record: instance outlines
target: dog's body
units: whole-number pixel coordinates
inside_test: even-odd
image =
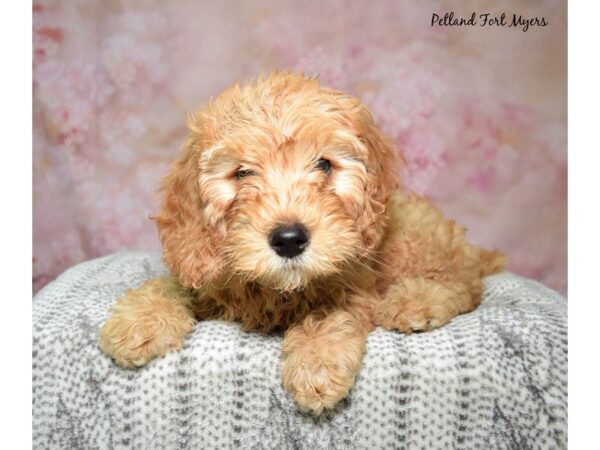
[[[140,366],[170,350],[179,348],[197,320],[219,319],[239,321],[246,330],[284,330],[282,382],[301,408],[318,414],[344,398],[352,386],[364,354],[367,334],[377,325],[406,332],[424,331],[444,325],[457,315],[473,310],[479,303],[482,290],[481,276],[501,270],[505,259],[500,253],[484,251],[465,242],[465,230],[447,219],[424,198],[400,192],[393,146],[375,125],[369,112],[357,99],[319,86],[318,81],[289,73],[276,73],[245,87],[234,86],[189,120],[190,134],[182,156],[174,165],[164,185],[165,199],[156,220],[171,276],[150,281],[119,299],[101,333],[100,347],[124,367]]]

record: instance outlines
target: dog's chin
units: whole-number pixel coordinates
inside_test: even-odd
[[[282,292],[289,292],[300,291],[306,288],[314,279],[316,275],[307,266],[306,262],[301,257],[289,259],[283,258],[278,258],[272,266],[265,272],[257,275],[256,282],[265,287]]]
[[[322,279],[340,271],[338,267],[330,264],[320,263],[306,254],[301,256],[289,259],[277,257],[272,259],[267,267],[263,266],[260,272],[254,272],[252,277],[254,281],[264,287],[284,293],[288,293],[301,291],[305,289],[317,279]]]

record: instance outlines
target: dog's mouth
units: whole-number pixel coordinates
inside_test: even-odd
[[[306,264],[305,259],[303,255],[301,255],[291,258],[281,258],[280,266],[283,270],[298,271],[304,270]]]
[[[272,271],[267,274],[263,274],[259,276],[257,281],[267,287],[282,292],[289,292],[301,290],[307,287],[313,279],[310,269],[310,259],[309,255],[304,253],[291,258],[285,257],[276,257],[276,261]]]

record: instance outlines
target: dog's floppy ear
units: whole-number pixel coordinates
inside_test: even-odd
[[[192,131],[184,146],[182,156],[174,162],[169,173],[163,182],[163,202],[160,210],[155,219],[163,249],[163,258],[171,272],[185,288],[198,288],[216,279],[224,271],[224,261],[221,248],[224,230],[212,221],[207,220],[201,195],[200,173],[201,141],[197,133]]]
[[[375,123],[371,112],[356,98],[328,88],[321,88],[321,92],[333,97],[344,112],[343,116],[346,124],[350,126],[367,150],[367,176],[364,203],[361,201],[362,211],[357,221],[363,240],[363,244],[367,253],[377,248],[383,237],[386,218],[386,205],[392,192],[400,188],[400,180],[397,167],[403,163],[403,158],[397,153],[392,140],[382,133]]]
[[[392,192],[400,188],[400,184],[398,172],[398,165],[402,162],[402,158],[396,151],[392,140],[384,135],[375,124],[370,112],[363,106],[360,112],[362,117],[361,121],[364,126],[360,138],[368,149],[367,171],[366,202],[364,210],[359,220],[359,226],[362,232],[364,244],[367,250],[374,250],[379,244],[383,236],[385,224],[387,202]]]

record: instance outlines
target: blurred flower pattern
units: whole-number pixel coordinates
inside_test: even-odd
[[[436,201],[448,215],[467,226],[472,241],[504,250],[510,256],[510,269],[566,293],[567,237],[566,2],[555,0],[537,2],[434,1],[430,2],[385,0],[374,2],[345,0],[292,2],[268,0],[201,2],[191,0],[137,1],[46,0],[33,2],[33,290],[37,290],[71,265],[90,258],[125,249],[159,249],[157,233],[149,217],[158,207],[156,187],[184,140],[186,114],[235,81],[247,79],[275,68],[288,68],[319,76],[323,84],[358,95],[371,109],[377,121],[396,142],[407,163],[403,170],[405,186]],[[548,27],[531,29],[431,26],[431,14],[448,12],[469,17],[472,11],[546,17]]]

